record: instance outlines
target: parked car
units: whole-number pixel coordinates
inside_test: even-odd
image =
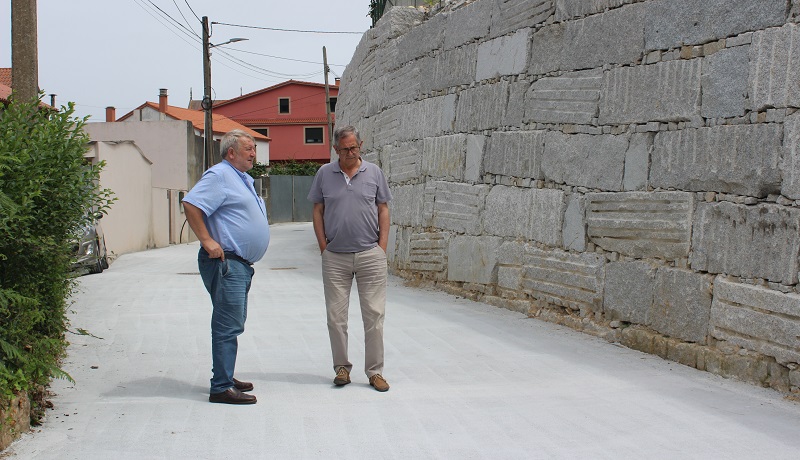
[[[94,218],[91,223],[84,226],[80,236],[73,247],[73,252],[77,260],[73,264],[73,269],[88,269],[88,273],[100,273],[109,267],[107,251],[105,243],[103,231],[99,221],[104,214],[98,212],[94,214]]]

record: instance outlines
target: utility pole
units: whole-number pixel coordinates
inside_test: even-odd
[[[332,160],[334,157],[332,152],[333,148],[333,127],[331,115],[330,97],[329,82],[328,76],[329,68],[327,61],[326,47],[323,45],[323,54],[324,76],[325,85],[326,101],[327,123],[328,129],[329,152]]]
[[[11,0],[12,50],[12,86],[15,94],[14,99],[21,102],[28,102],[39,98],[38,75],[37,9],[37,0]]]
[[[211,87],[211,74],[209,25],[207,16],[202,16],[203,61],[204,83],[204,93],[201,105],[205,112],[204,127],[204,171],[211,166],[213,157],[213,129],[212,110]]]

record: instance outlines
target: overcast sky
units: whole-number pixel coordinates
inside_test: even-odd
[[[106,106],[116,106],[118,117],[147,101],[157,102],[160,87],[169,89],[169,105],[187,108],[191,90],[193,99],[202,99],[203,89],[202,48],[200,44],[201,29],[198,17],[208,16],[209,21],[246,26],[212,25],[211,44],[219,44],[237,36],[249,40],[212,49],[212,98],[229,99],[291,79],[323,83],[322,46],[327,48],[328,62],[332,72],[341,76],[361,38],[361,34],[325,34],[272,31],[250,27],[327,31],[365,32],[372,23],[367,16],[369,0],[298,0],[290,1],[244,0],[38,0],[39,85],[47,94],[55,93],[58,107],[73,100],[79,116],[91,115],[90,121],[104,121]],[[10,0],[0,2],[0,67],[11,67]]]

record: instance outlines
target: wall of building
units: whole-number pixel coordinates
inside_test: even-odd
[[[88,123],[85,129],[93,141],[109,141],[132,140],[153,163],[153,187],[176,190],[188,190],[195,182],[189,183],[189,178],[199,177],[202,170],[202,149],[198,150],[193,126],[189,121],[166,120],[155,122],[118,122]]]
[[[114,191],[116,200],[107,214],[101,219],[107,249],[115,257],[126,253],[139,251],[154,247],[154,234],[158,233],[154,227],[151,200],[152,189],[151,180],[151,163],[133,142],[98,142],[94,144],[94,162],[106,161],[106,163],[100,175],[100,186]]]
[[[326,99],[324,86],[298,83],[291,83],[283,86],[277,84],[275,89],[266,90],[258,94],[249,95],[226,102],[214,108],[214,113],[222,115],[251,128],[268,128],[270,138],[268,158],[273,161],[325,159],[330,158],[327,142]],[[304,144],[304,127],[318,127],[323,129],[325,144]],[[281,98],[289,98],[289,113],[279,113],[279,102]],[[330,86],[330,97],[338,97],[338,87]]]
[[[148,243],[142,246],[142,234],[136,224],[124,225],[116,229],[107,228],[108,217],[103,222],[107,240],[127,241],[123,246],[131,245],[139,250],[170,245],[195,239],[183,225],[185,219],[178,197],[181,192],[187,192],[202,175],[203,139],[196,136],[192,124],[187,121],[161,121],[157,122],[122,122],[90,123],[84,128],[94,142],[115,143],[126,141],[133,143],[152,164],[148,181],[149,191],[144,190],[144,183],[137,183],[138,188],[134,190],[121,184],[107,185],[101,179],[101,186],[112,188],[120,201],[133,200],[143,206],[135,212],[127,208],[127,220],[138,219],[142,222],[150,222],[151,227],[147,235]],[[127,178],[125,168],[127,161],[124,157],[110,155],[105,158],[107,169],[120,172],[123,181],[133,180],[133,171]],[[114,252],[118,255],[130,251],[125,248],[124,252]],[[110,213],[115,211],[116,203]]]
[[[383,166],[393,190],[390,264],[394,273],[456,293],[555,322],[694,367],[786,391],[800,392],[800,112],[800,3],[796,0],[481,0],[461,1],[427,13],[414,8],[395,8],[365,34],[343,76],[337,109],[338,125],[353,124],[361,129],[367,159]]]

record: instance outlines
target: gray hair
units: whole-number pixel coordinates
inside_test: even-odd
[[[220,142],[220,155],[222,159],[227,159],[228,149],[238,147],[238,140],[243,137],[248,138],[255,143],[255,139],[249,134],[242,130],[236,129],[225,134],[222,138]]]
[[[351,125],[350,125],[334,129],[334,145],[338,148],[339,143],[341,139],[350,135],[354,135],[359,143],[360,144],[361,140],[360,135],[357,129]]]

